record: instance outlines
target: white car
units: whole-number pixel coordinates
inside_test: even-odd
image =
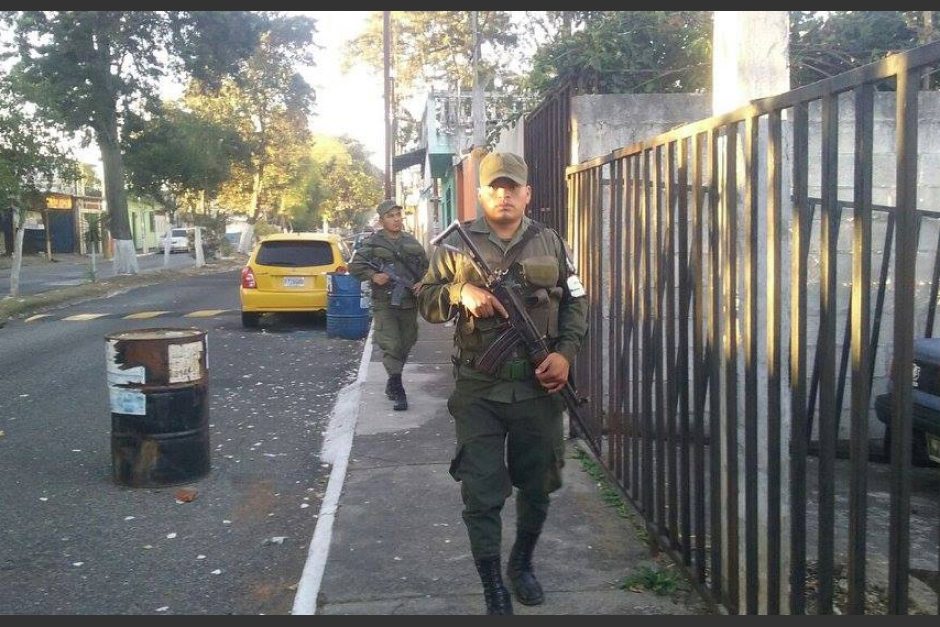
[[[169,253],[184,252],[188,252],[190,237],[193,229],[181,228],[176,228],[171,230],[170,239],[164,238],[161,243],[164,253],[169,246]]]

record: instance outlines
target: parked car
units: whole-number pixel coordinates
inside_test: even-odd
[[[242,324],[247,328],[258,327],[263,313],[325,311],[327,306],[327,274],[333,272],[347,272],[340,239],[338,235],[315,233],[273,234],[257,245],[251,254],[247,265],[242,271],[240,295],[242,310]]]
[[[920,339],[915,342],[913,370],[913,411],[912,415],[913,433],[912,459],[914,464],[919,465],[940,464],[940,339]],[[892,436],[891,424],[893,413],[893,393],[889,392],[876,398],[875,407],[879,421],[885,424],[884,451],[886,457],[890,459]]]
[[[186,252],[190,251],[190,240],[195,230],[191,228],[175,228],[171,231],[169,240],[165,238],[161,240],[161,249],[165,252],[169,246],[169,253]]]

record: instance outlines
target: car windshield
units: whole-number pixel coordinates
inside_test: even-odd
[[[327,266],[334,264],[334,255],[332,246],[329,242],[311,241],[274,241],[263,243],[258,253],[256,261],[257,265],[272,266],[295,267]]]

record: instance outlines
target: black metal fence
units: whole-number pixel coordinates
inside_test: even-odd
[[[524,119],[524,133],[525,159],[529,169],[529,180],[533,193],[529,208],[532,217],[562,233],[566,232],[567,227],[565,171],[570,162],[571,144],[571,97],[574,89],[568,84],[563,84],[552,92],[538,107]]]
[[[733,613],[936,612],[940,472],[913,468],[911,459],[917,256],[922,222],[940,214],[918,210],[918,93],[922,71],[940,63],[940,42],[671,132],[567,169],[569,202],[566,229],[592,302],[592,329],[578,365],[579,387],[591,397],[587,438],[627,497],[642,514],[652,535],[686,567],[695,585]],[[893,360],[890,467],[871,459],[873,368],[881,343],[888,339]],[[895,99],[892,206],[873,204],[875,91],[888,89]],[[932,337],[940,275],[940,258],[933,248],[933,279],[927,299],[927,337]],[[851,266],[838,269],[841,225],[851,225]],[[839,184],[840,141],[851,153],[851,185]],[[884,244],[873,248],[873,216],[888,215]],[[840,125],[840,102],[854,106],[853,123]],[[913,573],[919,590],[935,586],[928,604],[911,590]],[[848,386],[847,420],[840,460],[840,422]],[[887,305],[894,323],[881,334]],[[808,320],[819,320],[818,333],[809,333]],[[873,257],[881,259],[878,275],[873,275]],[[912,553],[912,530],[919,544]],[[920,506],[912,509],[912,489]]]

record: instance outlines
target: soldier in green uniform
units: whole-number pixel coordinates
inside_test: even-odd
[[[565,244],[558,234],[523,215],[532,193],[527,183],[527,167],[521,157],[508,153],[493,153],[484,158],[480,166],[480,200],[486,216],[467,224],[467,230],[491,268],[507,270],[522,291],[528,314],[548,339],[553,352],[536,370],[521,347],[494,378],[474,369],[475,361],[505,328],[506,311],[483,286],[482,278],[466,256],[442,247],[436,250],[420,291],[419,306],[423,318],[436,324],[456,318],[454,363],[456,384],[447,406],[456,423],[457,448],[450,474],[462,484],[463,515],[490,614],[512,614],[512,603],[501,576],[501,511],[514,486],[517,490],[517,533],[506,572],[519,603],[539,605],[545,597],[531,567],[533,552],[548,512],[550,493],[561,487],[561,469],[564,463],[563,402],[557,393],[565,384],[587,330],[588,303]],[[457,236],[444,243],[461,248]]]
[[[394,403],[394,409],[400,411],[408,409],[407,395],[402,382],[403,367],[418,336],[416,297],[421,278],[428,269],[428,258],[422,245],[412,236],[403,230],[402,207],[390,199],[378,204],[377,210],[382,228],[361,244],[350,263],[350,273],[362,280],[371,282],[375,340],[383,352],[383,362],[388,375],[386,394]],[[405,280],[406,284],[395,282],[389,274]]]

